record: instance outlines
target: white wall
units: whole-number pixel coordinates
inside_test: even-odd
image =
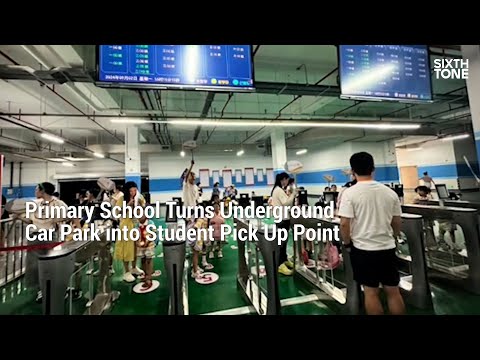
[[[75,162],[75,167],[66,167],[59,163],[39,161],[37,162],[22,162],[21,184],[19,177],[19,169],[20,163],[14,163],[13,180],[13,191],[9,190],[10,186],[10,177],[11,167],[10,162],[6,162],[3,173],[2,184],[3,192],[8,199],[14,197],[18,190],[20,183],[22,188],[22,193],[26,196],[32,196],[32,190],[39,182],[51,182],[58,188],[58,180],[77,179],[96,179],[103,176],[113,178],[123,178],[125,172],[123,164],[115,162],[111,160],[101,160],[82,162]]]
[[[335,175],[335,183],[339,187],[349,180],[349,176],[343,175],[340,170],[350,170],[349,159],[354,152],[365,151],[371,153],[375,160],[377,167],[386,166],[396,166],[396,160],[393,142],[371,143],[344,143],[328,147],[313,150],[304,155],[295,155],[296,150],[289,150],[287,154],[288,160],[300,160],[304,166],[304,171],[297,179],[307,178],[312,180],[307,182],[298,181],[300,185],[307,187],[308,193],[317,194],[322,192],[327,184],[322,176],[330,172]],[[169,191],[154,191],[158,187],[151,184],[158,180],[172,179],[174,187],[181,183],[179,179],[185,168],[189,166],[190,157],[181,158],[177,153],[163,153],[149,156],[148,164],[149,170],[151,200],[164,202],[174,197],[181,197],[181,190]],[[250,167],[263,169],[272,168],[272,157],[246,151],[244,155],[238,158],[234,153],[196,154],[194,170],[198,176],[198,169],[209,169],[211,174],[211,170],[220,170],[220,175],[223,168],[229,168],[233,170],[240,168],[243,172],[246,167]],[[256,195],[266,195],[270,193],[272,187],[265,184],[261,186],[238,186],[239,193],[250,193],[254,190]],[[211,195],[211,188],[204,189],[204,199],[209,199]],[[393,179],[385,179],[397,182],[397,178]]]
[[[327,184],[323,178],[324,174],[335,174],[335,182],[339,187],[350,179],[340,171],[350,169],[349,158],[354,152],[367,151],[373,155],[377,166],[395,166],[395,156],[392,152],[392,142],[370,143],[354,142],[356,143],[346,143],[310,150],[306,155],[296,155],[294,150],[288,150],[288,160],[300,160],[304,165],[304,171],[300,176],[308,176],[311,181],[303,183],[299,181],[299,185],[304,185],[311,194],[321,193]],[[113,178],[118,177],[124,177],[124,165],[110,160],[97,160],[85,162],[77,162],[75,168],[65,167],[58,163],[33,162],[23,163],[22,178],[22,186],[35,186],[38,182],[49,181],[57,185],[59,179],[95,179],[102,176]],[[180,183],[180,176],[184,169],[188,167],[191,159],[188,153],[185,158],[180,157],[178,152],[162,153],[155,154],[142,154],[142,173],[149,176],[151,197],[152,201],[159,201],[163,202],[177,196],[181,196]],[[233,152],[226,153],[222,151],[205,153],[196,153],[194,171],[198,174],[198,169],[209,169],[211,174],[211,170],[221,170],[227,168],[231,169],[233,177],[235,169],[242,169],[243,176],[245,167],[252,167],[256,169],[263,169],[265,182],[260,186],[238,186],[239,193],[250,193],[255,190],[256,195],[265,195],[270,193],[272,185],[267,185],[265,170],[273,167],[271,156],[264,156],[262,150],[246,149],[244,156],[239,157]],[[178,190],[158,191],[151,184],[158,184],[157,179],[163,184],[169,181]],[[10,162],[4,167],[3,187],[9,187],[9,180]],[[14,186],[18,186],[18,162],[15,166]],[[211,195],[211,187],[204,190],[204,198],[208,199]],[[394,181],[397,179],[386,179]]]
[[[474,137],[470,135],[470,137],[453,141],[453,146],[457,165],[458,177],[459,188],[462,190],[467,189],[478,189],[478,185],[476,180],[468,166],[464,158],[466,157],[475,174],[479,177],[478,163],[477,152]]]
[[[398,148],[396,152],[397,158],[397,163],[399,168],[406,166],[418,166],[419,176],[420,178],[424,171],[428,171],[436,183],[445,183],[449,189],[454,189],[458,188],[455,154],[454,149],[453,142],[449,141],[435,140],[419,145],[423,149],[415,151],[408,151],[405,149]],[[412,145],[413,148],[418,145]]]
[[[294,150],[289,151],[288,158],[298,160],[303,163],[305,175],[299,175],[300,179],[309,179],[305,181],[299,181],[299,184],[308,188],[309,193],[316,194],[322,193],[328,184],[323,178],[324,175],[333,175],[335,179],[334,182],[339,188],[350,180],[349,176],[342,173],[342,170],[350,170],[349,159],[354,153],[364,151],[370,153],[374,158],[376,167],[396,167],[396,162],[395,149],[393,141],[387,141],[383,142],[349,142],[317,149],[311,150],[305,155],[296,155]],[[380,172],[377,180],[387,182],[397,182],[398,178],[395,176],[384,177]]]
[[[56,165],[52,163],[38,162],[30,162],[28,163],[22,163],[21,178],[21,182],[22,186],[35,185],[40,182],[49,181],[49,175],[51,175],[52,168]],[[2,187],[10,187],[11,169],[11,163],[7,162],[3,170]],[[14,163],[13,175],[13,186],[18,186],[20,182],[20,169],[19,171],[20,165],[19,163]]]
[[[176,190],[163,191],[155,191],[155,186],[151,185],[157,180],[161,180],[165,181],[170,179],[175,184],[180,184],[180,177],[183,171],[190,166],[191,159],[188,155],[184,158],[180,157],[178,153],[162,153],[149,156],[148,160],[151,200],[153,202],[157,201],[164,202],[173,198],[171,197],[181,197],[182,193],[180,189]],[[198,182],[199,169],[210,169],[210,177],[213,170],[219,170],[221,175],[221,169],[231,169],[233,178],[236,169],[241,169],[244,176],[244,168],[253,167],[255,170],[260,168],[264,170],[264,178],[266,168],[272,168],[272,160],[271,156],[266,156],[256,153],[247,152],[242,156],[236,156],[235,152],[223,153],[195,154],[195,163],[193,171],[196,173]],[[271,186],[245,186],[243,187],[237,187],[239,193],[250,193],[255,190],[256,195],[265,195],[270,193]],[[205,200],[211,198],[211,188],[213,184],[211,183],[209,188],[203,190]]]

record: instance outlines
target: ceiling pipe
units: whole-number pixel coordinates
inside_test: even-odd
[[[13,184],[14,172],[14,162],[12,162],[14,161],[10,162],[10,188],[13,188]]]
[[[21,127],[34,132],[39,133],[51,133],[51,132],[43,128],[33,124],[29,123],[18,118],[13,117],[13,120],[5,117],[0,112],[0,120],[2,120]],[[86,147],[71,140],[64,138],[66,137],[61,137],[65,142],[70,145],[81,149],[88,153],[93,155],[94,152]],[[123,164],[125,163],[121,161],[111,157],[105,156],[105,159],[109,159]],[[51,134],[57,137],[59,135]]]
[[[231,92],[230,91],[228,98],[225,103],[221,111],[220,119],[221,118],[223,118],[224,112],[228,104],[233,97],[233,93]],[[210,133],[207,133],[207,140],[206,138],[205,143],[206,145],[215,131],[217,127],[214,127]]]
[[[142,90],[138,90],[137,93],[143,105],[146,110],[150,110],[148,107],[146,102],[144,98]],[[160,145],[163,145],[163,142],[156,130],[156,125],[158,124],[152,124],[154,133]],[[149,113],[149,118],[150,120],[154,120],[154,117],[150,114]],[[156,121],[156,116],[155,119]]]
[[[257,53],[261,46],[262,45],[257,45],[255,49],[252,54],[252,57],[254,57]]]
[[[165,117],[164,109],[162,104],[161,97],[161,92],[160,90],[156,90],[155,92],[154,90],[154,98],[157,104],[157,106],[160,110],[162,119],[166,118]],[[165,125],[163,129],[165,134],[166,140],[167,138],[167,142],[170,146],[173,144],[172,139],[170,135],[169,129],[167,125]],[[160,131],[160,127],[159,125],[159,129]]]
[[[215,96],[215,92],[209,92],[205,100],[204,106],[200,115],[200,119],[202,119],[206,118],[210,109]],[[196,127],[194,134],[193,139],[193,140],[197,140],[199,136],[201,129],[201,124]]]
[[[74,104],[57,92],[55,90],[54,85],[51,87],[45,82],[40,78],[37,77],[33,74],[38,82],[50,91],[76,110],[80,112],[81,114],[104,130],[110,135],[119,141],[124,144],[124,141],[115,134],[111,132],[106,128],[102,125],[97,122],[94,118],[84,112]],[[15,65],[19,66],[20,64],[0,50],[0,54]]]
[[[327,120],[336,121],[340,120],[363,121],[380,121],[403,122],[412,122],[413,119],[409,118],[381,117],[355,116],[309,116],[303,115],[305,116],[293,116],[288,119],[282,119],[282,121],[295,120],[309,121],[322,120]],[[272,121],[277,119],[265,117],[240,117],[227,117],[219,118],[213,117],[208,119],[213,121],[218,120],[242,120],[246,121],[250,120],[263,121]],[[118,119],[133,118],[147,120],[151,120],[149,115],[126,116],[114,115],[98,115],[99,117],[113,119]],[[200,121],[204,119],[198,117],[178,116],[165,116],[165,121],[159,120],[158,123],[168,123],[168,120],[188,120],[197,119]],[[77,114],[42,114],[42,116],[50,117],[76,117],[81,118],[85,116]],[[18,113],[4,113],[0,112],[0,116],[7,116],[11,117],[14,115],[18,115]],[[37,114],[29,113],[25,114],[21,113],[22,117],[34,117],[39,115]]]
[[[34,151],[38,149],[35,149],[37,145],[33,144],[20,140],[6,136],[2,134],[0,134],[0,139],[5,139],[6,140],[16,142],[23,145],[27,145],[33,147],[30,149],[25,149],[28,150]],[[1,140],[0,141],[1,143]]]
[[[153,129],[157,139],[161,139],[161,140],[160,144],[163,145],[167,144],[167,142],[163,136],[163,135],[161,131],[160,125],[157,126],[157,124],[153,124]],[[150,105],[151,110],[155,110],[155,108],[150,97],[150,92],[149,90],[145,90],[144,92],[147,99]],[[154,116],[157,121],[158,119],[158,117],[155,113]]]
[[[299,96],[317,96],[334,97],[338,98],[340,95],[340,86],[314,85],[291,83],[285,83],[261,81],[256,81],[255,86],[255,91],[259,94],[279,94]],[[40,71],[20,69],[20,65],[15,69],[10,69],[5,65],[0,65],[2,69],[2,79],[9,80],[31,80],[41,81],[46,84],[49,83],[58,84],[58,81],[52,76],[53,70],[45,71]],[[68,75],[72,82],[85,83],[93,83],[93,78],[82,70],[79,76],[79,68],[66,68],[62,70]],[[450,100],[462,103],[468,103],[465,101],[458,101],[456,97],[451,95],[433,94],[433,101],[446,101]],[[104,111],[112,110],[118,111],[118,108],[111,108]],[[121,109],[125,111],[130,110]]]

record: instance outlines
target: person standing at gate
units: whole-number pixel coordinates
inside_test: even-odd
[[[425,187],[428,187],[426,188],[431,189],[433,184],[434,184],[433,180],[431,176],[429,176],[428,172],[424,172],[422,178],[419,179],[423,181]]]
[[[373,173],[375,169],[373,157],[369,153],[362,152],[351,155],[350,164],[353,172],[357,180],[357,184],[344,191],[338,214],[341,219],[340,232],[345,248],[349,251],[355,281],[364,287],[364,300],[366,313],[370,315],[383,315],[383,307],[379,296],[381,284],[387,296],[388,307],[392,315],[400,315],[405,313],[405,306],[399,288],[400,275],[397,267],[396,244],[395,239],[399,237],[401,228],[401,205],[397,194],[387,187],[373,179]]]

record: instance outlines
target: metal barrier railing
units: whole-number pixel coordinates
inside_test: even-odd
[[[21,247],[26,246],[28,242],[25,236],[26,230],[26,223],[12,219],[5,219],[0,221],[0,288],[24,275],[26,270],[26,255],[27,251]]]
[[[281,305],[278,284],[279,249],[280,247],[276,241],[267,241],[264,235],[273,231],[271,224],[264,223],[259,219],[252,220],[235,218],[234,221],[238,229],[248,229],[250,224],[258,229],[257,235],[258,241],[251,240],[245,241],[238,241],[238,265],[237,284],[243,292],[248,300],[253,306],[259,315],[281,315]]]

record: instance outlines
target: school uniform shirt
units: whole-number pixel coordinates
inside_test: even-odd
[[[428,200],[433,200],[433,196],[431,194],[427,194],[427,195],[422,197],[421,195],[417,194],[416,194],[414,198],[414,201],[425,200],[423,201]]]
[[[62,222],[66,220],[65,218],[46,218],[43,214],[39,216],[36,211],[31,218],[32,222],[36,227],[38,229],[56,229],[56,224]],[[41,206],[60,207],[68,208],[66,204],[62,201],[55,198],[48,202],[48,203],[42,199],[35,200],[36,203]]]
[[[286,193],[281,187],[277,186],[273,191],[271,198],[271,205],[274,206],[292,206],[294,203],[295,197],[295,193],[292,193],[289,197]],[[282,220],[286,220],[289,219],[288,213],[285,218]]]
[[[124,198],[124,193],[122,191],[118,191],[118,192],[113,194],[111,197],[111,202],[112,206],[115,206],[120,198]]]
[[[221,238],[221,226],[226,223],[225,222],[224,218],[219,214],[215,214],[210,220],[209,224],[213,227],[213,238],[216,240],[220,240]]]
[[[338,216],[351,219],[350,227],[351,233],[351,239],[355,247],[362,250],[373,251],[393,249],[396,245],[391,224],[393,216],[401,216],[401,206],[400,201],[396,193],[379,182],[373,181],[360,181],[356,185],[346,189],[343,193]]]
[[[430,189],[431,189],[432,184],[433,180],[430,176],[427,175],[427,176],[422,177],[421,179],[423,180],[424,186],[425,186]]]
[[[183,202],[183,206],[196,206],[199,198],[198,188],[196,184],[191,184],[187,181],[186,180],[183,184],[183,194],[182,198]]]

